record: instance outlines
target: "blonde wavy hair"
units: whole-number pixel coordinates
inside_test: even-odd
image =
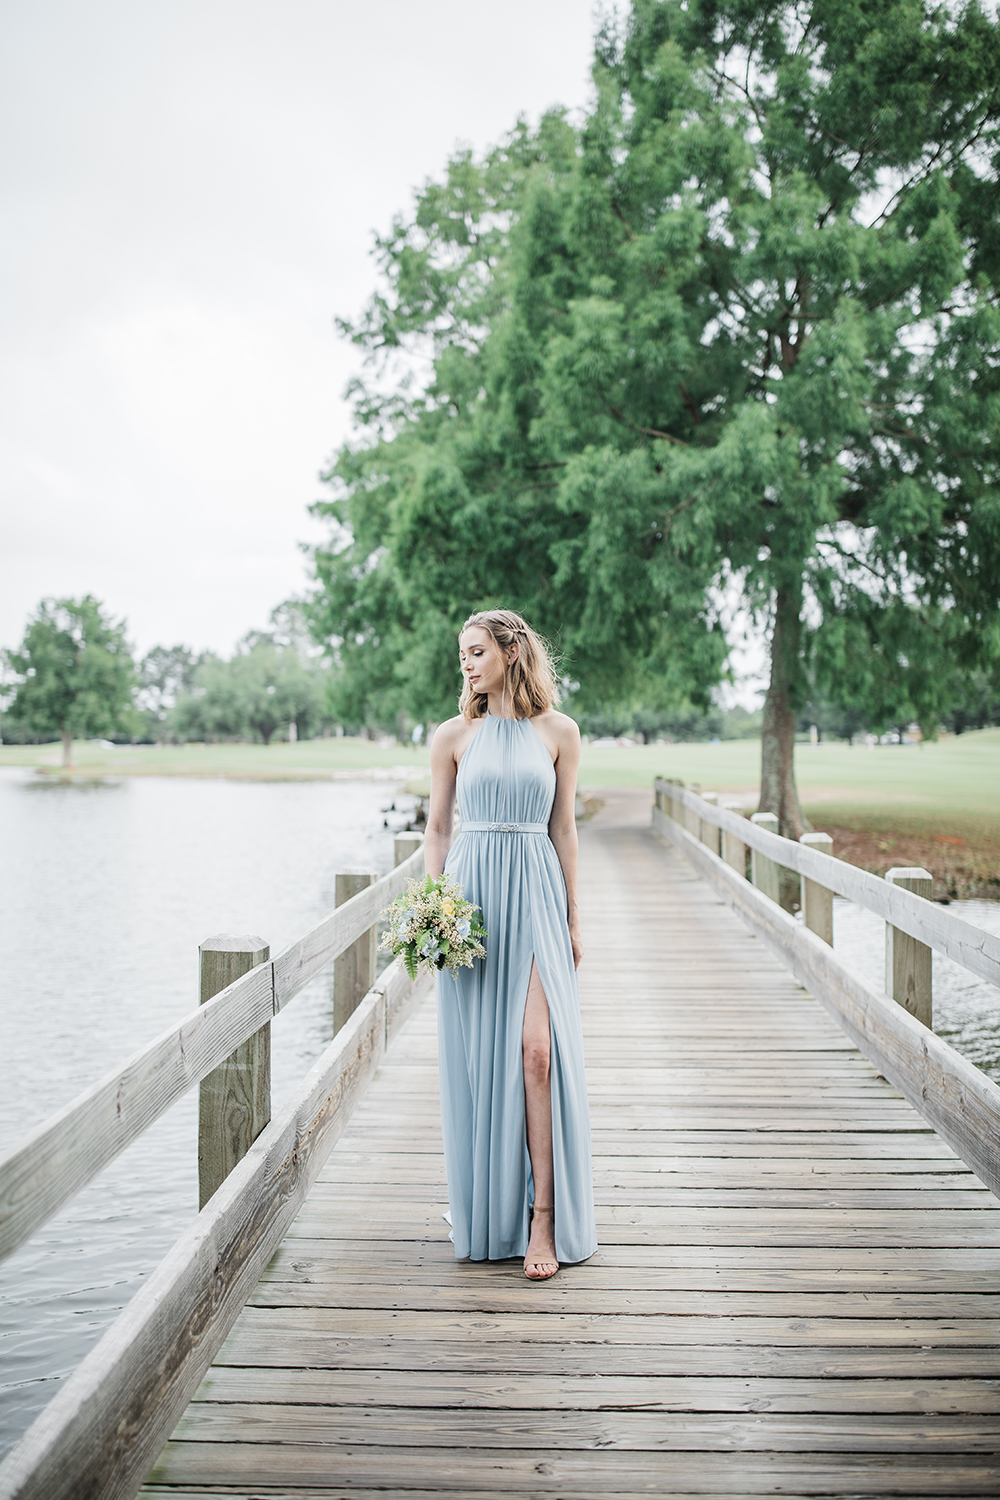
[[[460,636],[468,627],[479,626],[488,632],[504,656],[512,645],[518,645],[518,656],[507,667],[502,697],[505,704],[509,695],[515,719],[531,718],[552,708],[559,698],[551,649],[543,638],[516,612],[497,609],[471,614],[460,629]],[[470,722],[484,716],[488,713],[488,695],[473,691],[466,679],[459,705],[462,715]]]

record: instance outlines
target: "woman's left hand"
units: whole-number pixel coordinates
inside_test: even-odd
[[[579,968],[584,952],[579,921],[572,921],[569,926],[569,932],[575,969]]]

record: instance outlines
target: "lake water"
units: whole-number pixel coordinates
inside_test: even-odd
[[[383,809],[394,799],[392,783],[254,783],[160,778],[72,785],[52,783],[19,770],[0,772],[0,940],[4,980],[0,1032],[5,1084],[0,1094],[0,1150],[198,1004],[198,942],[221,932],[259,934],[275,952],[335,906],[335,872],[358,865],[384,873],[392,865],[392,831],[383,827]],[[194,1089],[0,1268],[0,1451],[9,1446],[96,1341],[197,1211],[197,1095]],[[275,1105],[293,1089],[333,1036],[329,976],[320,976],[272,1025],[272,1086]]]
[[[392,864],[392,831],[383,826],[383,809],[393,800],[394,786],[383,783],[264,783],[152,778],[69,785],[42,780],[27,772],[0,770],[0,944],[5,982],[0,1025],[5,1088],[0,1092],[0,1150],[192,1008],[197,1000],[198,943],[219,932],[257,934],[276,951],[333,908],[336,870],[361,865],[384,873]],[[191,1092],[0,1269],[0,1451],[9,1446],[106,1329],[194,1215],[197,1205],[197,1091]],[[999,991],[935,954],[935,1028],[1000,1082]],[[272,1080],[275,1105],[294,1088],[333,1035],[329,976],[320,976],[272,1025]],[[881,986],[884,924],[839,899],[835,907],[835,946]],[[1000,933],[1000,904],[956,901],[950,909]]]

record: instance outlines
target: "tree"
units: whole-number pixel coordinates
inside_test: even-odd
[[[316,618],[354,682],[390,694],[440,693],[455,625],[467,605],[509,600],[561,635],[572,675],[595,700],[625,700],[655,679],[663,695],[702,704],[723,667],[725,606],[738,600],[768,631],[771,667],[762,738],[761,803],[793,837],[805,826],[793,777],[795,715],[817,696],[877,723],[916,717],[933,733],[953,671],[985,671],[1000,658],[1000,496],[996,434],[1000,417],[1000,239],[995,212],[1000,146],[1000,32],[975,4],[947,12],[917,0],[792,4],[742,0],[636,0],[622,34],[606,27],[597,38],[596,101],[578,134],[558,115],[518,131],[478,166],[465,154],[419,196],[415,218],[378,244],[386,285],[352,335],[376,370],[356,402],[361,435],[333,464],[335,544],[318,552]],[[387,377],[401,348],[430,360],[431,378],[421,389]]]
[[[171,729],[181,737],[205,739],[215,737],[249,738],[255,735],[267,746],[277,731],[295,723],[299,732],[305,732],[321,712],[321,687],[318,669],[307,664],[293,645],[279,646],[269,633],[253,631],[242,640],[229,662],[208,654],[194,672],[190,689],[180,694],[167,719]]]
[[[62,739],[64,768],[72,770],[72,740],[112,734],[123,724],[131,705],[136,670],[125,636],[125,622],[114,623],[92,595],[77,599],[44,599],[28,622],[20,649],[4,653],[17,685],[10,709],[12,717],[37,736],[57,735]]]
[[[166,725],[169,711],[181,693],[191,691],[197,670],[204,659],[204,653],[196,653],[188,647],[177,645],[171,648],[158,646],[151,649],[139,664],[138,677],[137,707],[145,716],[155,738],[162,738]]]
[[[446,183],[426,186],[412,224],[397,223],[376,249],[388,284],[356,328],[342,324],[375,370],[374,381],[353,383],[360,440],[341,449],[326,476],[336,497],[313,508],[332,522],[332,542],[314,552],[319,589],[308,607],[313,629],[334,657],[334,703],[345,722],[391,724],[401,710],[430,721],[453,711],[459,687],[454,634],[468,611],[500,603],[523,609],[564,654],[568,688],[582,707],[629,700],[647,690],[661,703],[706,706],[726,652],[725,640],[704,600],[703,583],[679,562],[670,575],[610,557],[594,569],[592,598],[579,566],[580,518],[564,502],[557,471],[564,466],[530,430],[538,407],[536,353],[546,338],[544,296],[536,289],[541,252],[528,266],[517,226],[552,220],[542,200],[548,191],[569,203],[578,170],[578,138],[561,113],[553,112],[533,132],[523,123],[479,165],[464,151],[449,166]],[[432,377],[422,388],[392,367],[398,356],[412,353],[431,363]],[[509,305],[525,291],[536,306],[538,327],[517,328]],[[560,296],[573,286],[568,268]]]

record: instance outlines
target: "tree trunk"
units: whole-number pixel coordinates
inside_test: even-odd
[[[73,755],[73,733],[64,724],[60,726],[60,731],[63,750],[63,769],[72,772],[74,769],[72,757]]]
[[[761,785],[759,812],[771,812],[779,818],[779,830],[782,835],[796,840],[811,827],[801,811],[795,779],[794,756],[795,707],[793,702],[792,685],[797,672],[801,627],[798,595],[779,589],[776,598],[775,617],[771,645],[771,678],[763,709]]]

